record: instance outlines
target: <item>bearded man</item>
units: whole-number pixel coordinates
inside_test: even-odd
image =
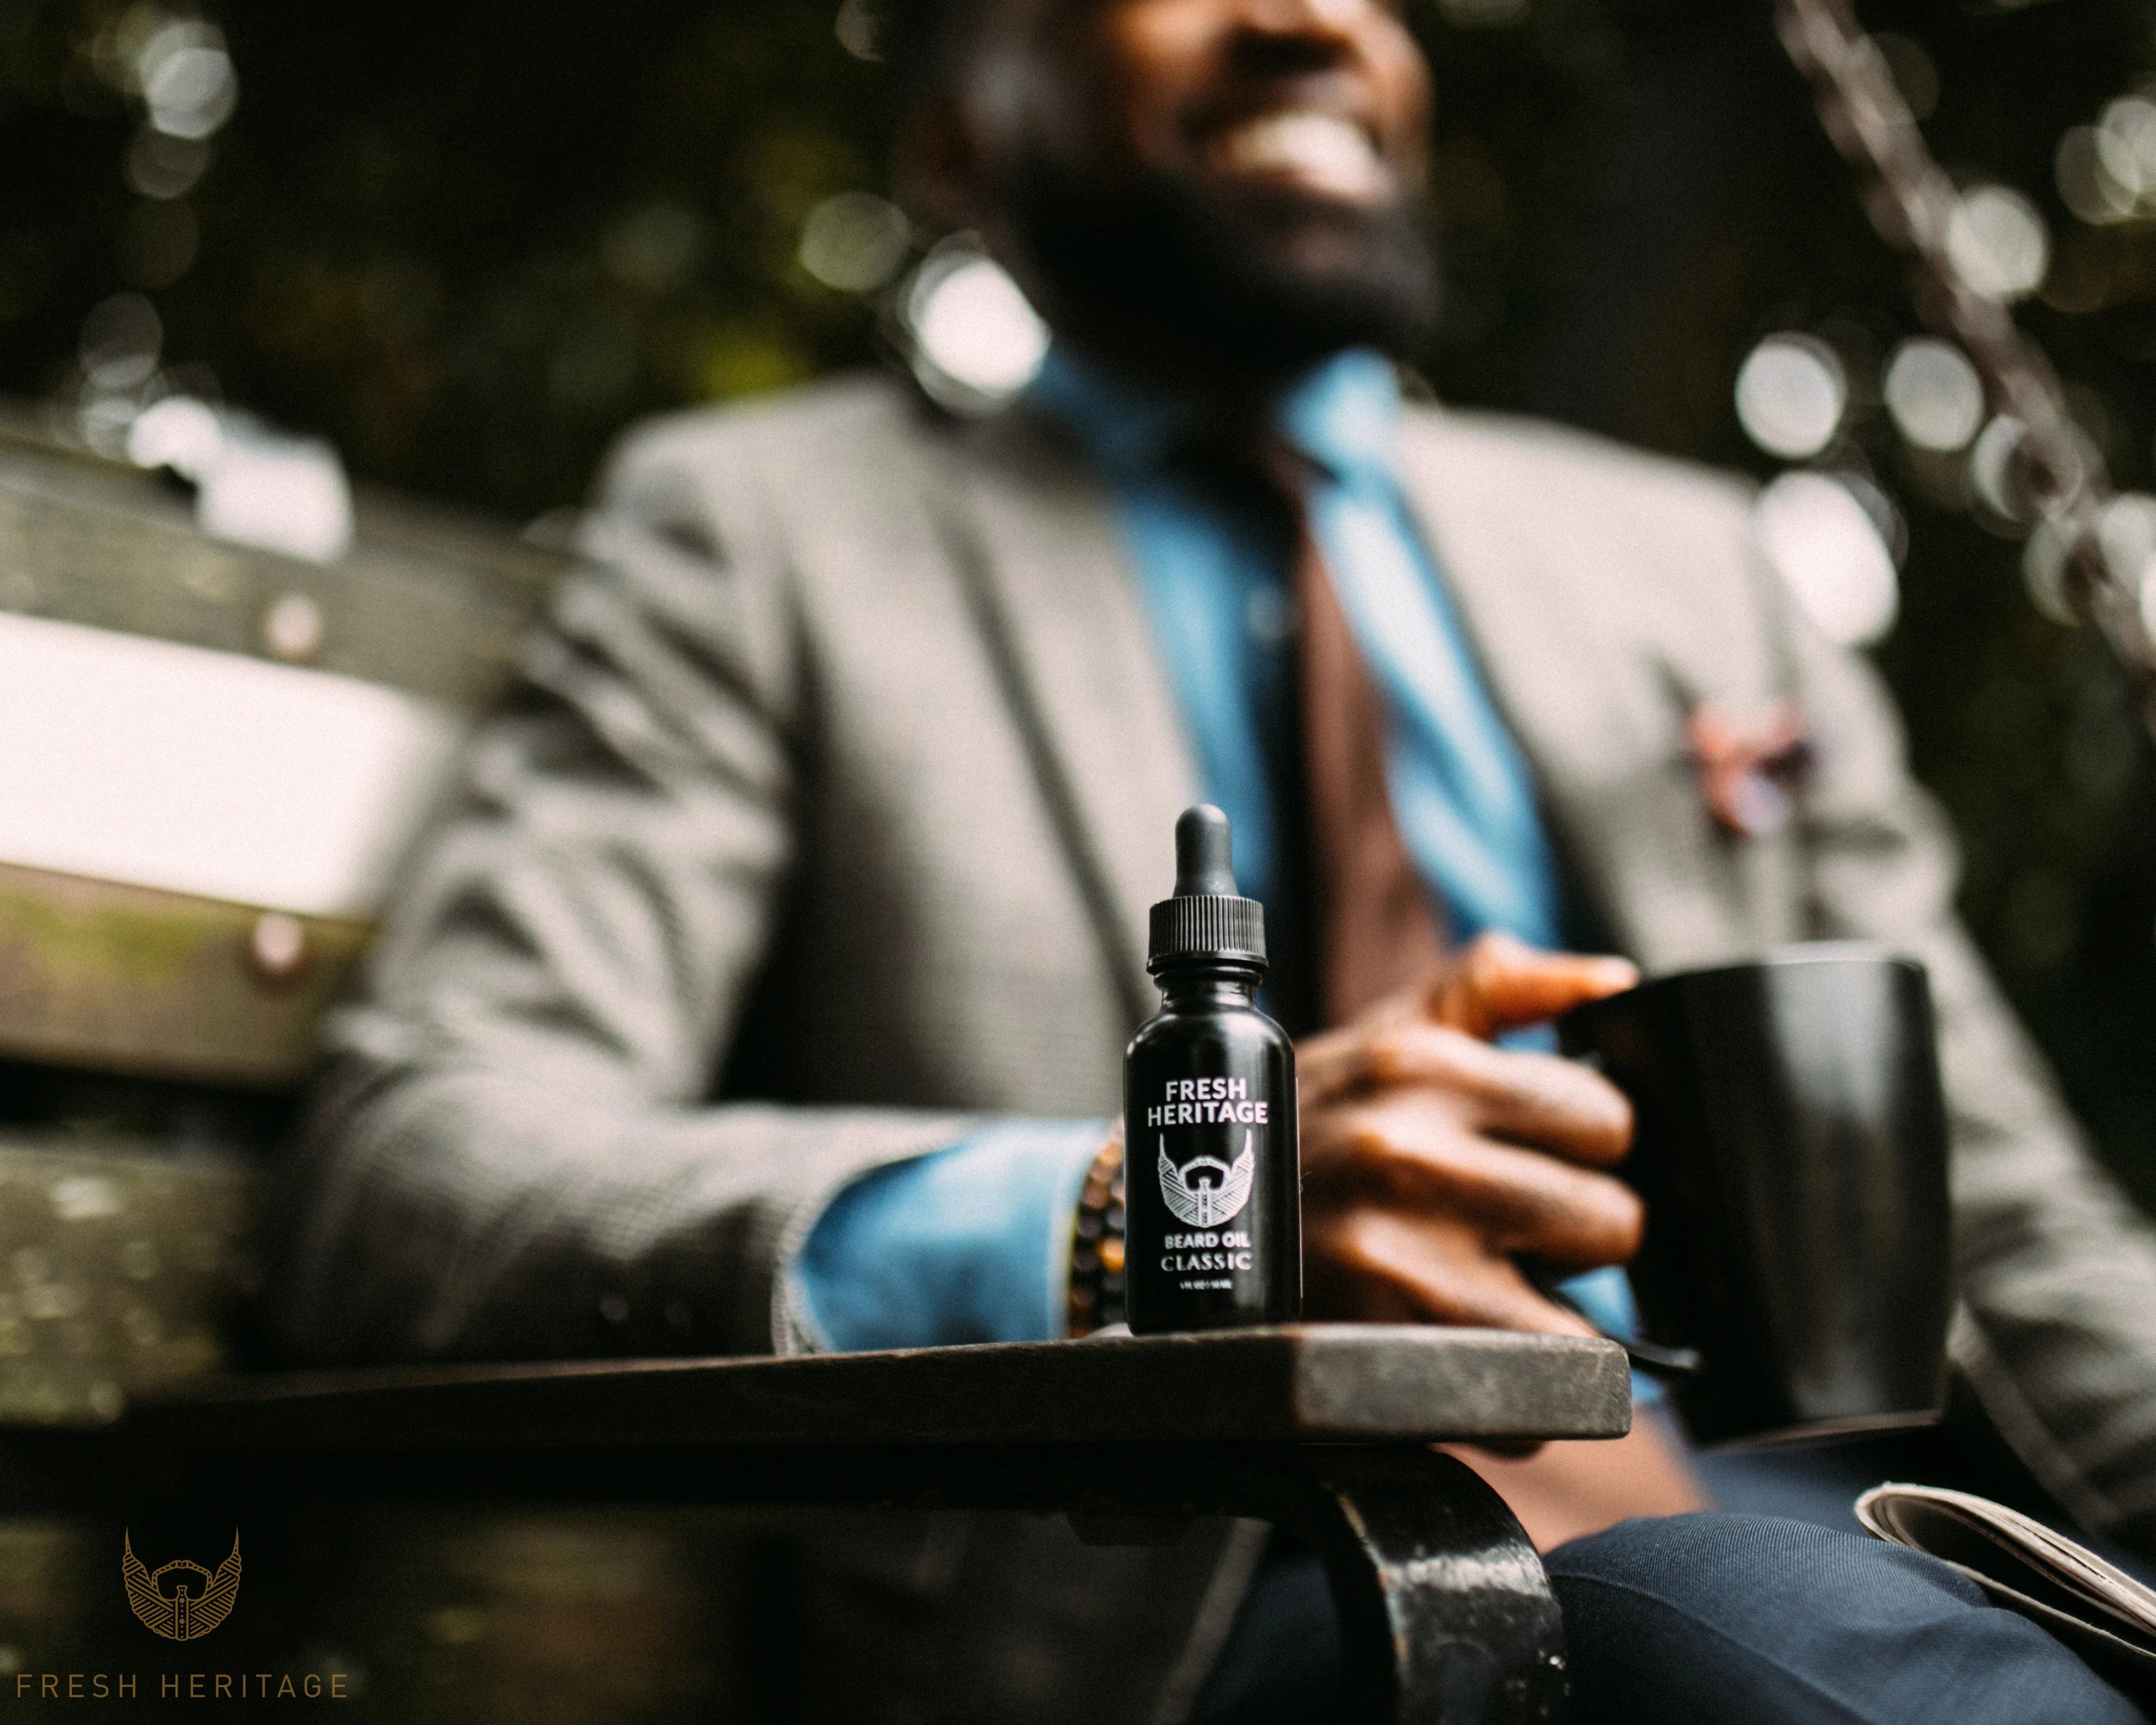
[[[1578,1331],[1518,1265],[1591,1273],[1635,1249],[1640,1209],[1613,1173],[1631,1132],[1624,1098],[1547,1045],[1551,1017],[1654,971],[1736,960],[1797,938],[1872,937],[1923,959],[1933,978],[1954,1120],[1958,1368],[2042,1479],[2087,1522],[2156,1549],[2156,1245],[2087,1154],[1951,916],[1951,855],[1871,673],[1815,634],[1758,555],[1738,484],[1550,429],[1404,403],[1389,356],[1412,352],[1431,316],[1435,270],[1420,207],[1428,72],[1396,9],[1377,0],[900,0],[886,18],[886,55],[903,85],[902,177],[931,219],[978,234],[1054,327],[1055,351],[1025,399],[978,423],[952,423],[886,379],[855,379],[637,430],[611,467],[579,571],[526,656],[526,690],[474,749],[465,798],[428,846],[381,945],[368,998],[344,1015],[304,1153],[276,1316],[295,1352],[316,1360],[490,1359],[870,1348],[1060,1337],[1099,1322],[1110,1277],[1072,1290],[1074,1209],[1109,1146],[1122,1046],[1152,1003],[1138,940],[1178,812],[1203,794],[1233,816],[1245,888],[1265,901],[1281,959],[1270,1003],[1301,1037],[1309,1316]],[[1713,1515],[1669,1429],[1650,1415],[1626,1441],[1477,1460],[1550,1556],[1583,1718],[2133,1720],[2136,1710],[2046,1636],[1930,1561],[1794,1523]],[[790,1574],[803,1718],[1237,1721],[1332,1717],[1332,1624],[1312,1560],[1247,1528],[1204,1529],[1166,1553],[1089,1552],[1055,1528],[942,1519],[853,1527],[803,1543]],[[1732,798],[1695,775],[1690,729],[1796,714],[1815,768]]]

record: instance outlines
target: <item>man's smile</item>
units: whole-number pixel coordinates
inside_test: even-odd
[[[1248,116],[1212,133],[1204,144],[1205,159],[1214,172],[1226,177],[1270,181],[1319,196],[1359,204],[1372,204],[1385,199],[1394,190],[1394,178],[1369,131],[1354,118],[1337,111],[1292,106]]]

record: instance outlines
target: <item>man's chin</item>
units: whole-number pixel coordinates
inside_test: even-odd
[[[1289,373],[1349,347],[1373,347],[1400,356],[1412,352],[1427,333],[1435,305],[1435,256],[1420,211],[1404,203],[1366,206],[1276,184],[1235,187],[1166,181],[1111,198],[1075,192],[1053,173],[1034,173],[1014,203],[1021,238],[1035,267],[1071,315],[1100,331],[1133,331],[1215,372]]]
[[[1288,249],[1250,270],[1240,283],[1224,284],[1219,295],[1183,305],[1183,335],[1194,347],[1215,349],[1222,360],[1277,373],[1293,372],[1344,349],[1370,347],[1400,358],[1410,356],[1426,336],[1433,318],[1426,271],[1387,260],[1378,268],[1366,254],[1347,254],[1337,246],[1315,241]]]
[[[1343,295],[1399,293],[1426,296],[1430,250],[1411,213],[1399,208],[1373,208],[1311,198],[1281,202],[1274,208],[1235,222],[1227,232],[1241,237],[1245,267],[1252,277],[1278,284],[1281,292],[1303,291],[1324,299]]]

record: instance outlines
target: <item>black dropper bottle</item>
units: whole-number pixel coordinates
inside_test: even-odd
[[[1126,1063],[1127,1307],[1130,1328],[1139,1333],[1294,1322],[1300,1316],[1301,1279],[1296,1099],[1292,1043],[1255,1002],[1267,966],[1263,906],[1240,895],[1233,875],[1230,823],[1219,809],[1201,805],[1178,820],[1176,896],[1152,908],[1148,968],[1163,993],[1163,1008],[1130,1044]]]

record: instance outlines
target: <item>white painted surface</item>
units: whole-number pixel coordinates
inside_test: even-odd
[[[450,710],[408,694],[348,678],[79,625],[0,614],[0,861],[312,914],[367,916],[378,909],[394,867],[447,777],[463,732]]]

